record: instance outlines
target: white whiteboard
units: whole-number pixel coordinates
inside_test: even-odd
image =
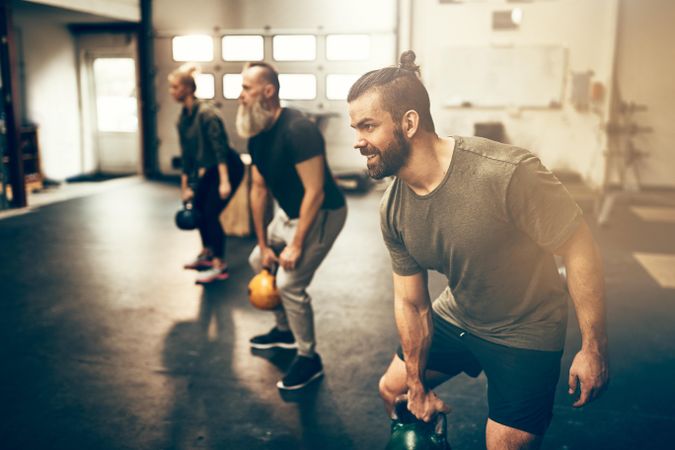
[[[444,106],[506,107],[511,106],[534,107],[556,107],[561,104],[566,70],[566,51],[563,47],[551,46],[533,46],[531,47],[445,47],[442,52],[441,72],[437,74],[436,85],[441,95]]]

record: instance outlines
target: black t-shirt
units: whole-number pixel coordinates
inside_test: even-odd
[[[257,168],[264,179],[269,190],[290,219],[298,218],[301,204],[304,193],[304,188],[294,165],[323,154],[325,162],[325,142],[317,126],[296,109],[283,108],[281,113],[275,124],[268,130],[264,131],[249,139],[248,147],[253,163]],[[326,161],[324,167],[324,190],[325,196],[321,209],[337,209],[345,205],[344,197],[336,184]]]

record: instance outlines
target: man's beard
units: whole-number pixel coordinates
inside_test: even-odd
[[[236,128],[239,135],[245,139],[253,137],[269,127],[274,119],[274,112],[265,108],[262,103],[262,98],[257,98],[254,103],[249,106],[246,106],[242,104],[239,105],[236,118]]]
[[[375,159],[367,161],[367,167],[369,176],[374,179],[379,180],[388,176],[396,175],[403,166],[407,163],[410,152],[410,144],[405,138],[400,128],[396,128],[394,134],[395,140],[383,151],[374,147],[368,147],[360,152],[365,155],[378,155]]]

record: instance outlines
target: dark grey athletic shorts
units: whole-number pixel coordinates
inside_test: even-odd
[[[492,343],[471,334],[445,321],[434,312],[433,317],[434,330],[427,365],[428,369],[454,376],[462,372],[476,378],[484,370],[488,383],[489,418],[498,423],[538,435],[543,435],[551,421],[555,390],[559,377],[562,351],[555,352],[519,349]],[[397,352],[399,358],[404,359],[400,345]]]

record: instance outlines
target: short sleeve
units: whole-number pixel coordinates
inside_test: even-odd
[[[405,276],[413,275],[424,271],[413,257],[409,253],[402,238],[401,234],[396,228],[394,221],[394,215],[389,200],[391,192],[391,186],[383,198],[380,207],[380,218],[381,230],[384,242],[389,252],[391,260],[393,272],[398,275]]]
[[[566,189],[553,173],[543,166],[538,158],[531,156],[519,163],[512,176],[507,193],[507,206],[510,216],[517,228],[526,234],[541,247],[552,252],[564,244],[572,235],[583,220],[582,211]]]
[[[325,154],[325,144],[322,136],[316,125],[307,119],[300,119],[291,124],[286,135],[286,142],[292,156],[293,163],[297,164],[317,156]]]

